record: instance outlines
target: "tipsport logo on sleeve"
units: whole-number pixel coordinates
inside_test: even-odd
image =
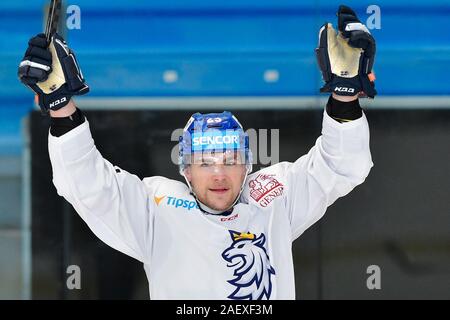
[[[166,205],[173,206],[176,208],[180,208],[189,210],[194,209],[199,209],[199,207],[196,201],[182,199],[170,196],[163,196],[157,197],[159,196],[154,196],[154,200],[158,207],[161,203],[165,203]],[[162,199],[166,198],[167,200],[163,202]]]

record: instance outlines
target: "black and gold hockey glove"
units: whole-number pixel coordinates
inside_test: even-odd
[[[332,92],[338,95],[351,96],[355,95],[366,96],[372,98],[377,94],[374,84],[375,77],[372,71],[376,49],[375,41],[366,26],[360,22],[355,13],[351,8],[341,5],[338,10],[337,14],[338,18],[338,34],[330,23],[325,23],[321,28],[319,32],[319,45],[316,49],[316,54],[318,62],[325,84],[320,90],[322,92]]]
[[[89,88],[84,79],[81,71],[79,67],[73,51],[67,47],[67,45],[63,38],[56,34],[52,37],[49,45],[44,34],[39,34],[29,40],[29,45],[19,66],[18,73],[20,81],[32,89],[37,95],[39,105],[44,112],[48,112],[49,109],[53,110],[57,110],[67,105],[73,95],[82,95],[89,92]]]

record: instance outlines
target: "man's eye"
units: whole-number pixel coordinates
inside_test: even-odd
[[[214,165],[214,162],[212,161],[206,161],[208,160],[204,161],[201,163],[201,167],[209,167]]]

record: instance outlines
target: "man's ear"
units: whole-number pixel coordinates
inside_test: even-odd
[[[191,171],[191,167],[189,166],[185,168],[184,173],[186,178],[190,183],[192,178]]]
[[[247,172],[247,168],[244,164],[242,174],[242,178],[244,181]]]

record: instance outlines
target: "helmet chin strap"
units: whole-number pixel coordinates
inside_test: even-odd
[[[237,204],[244,189],[245,183],[248,175],[251,169],[247,167],[246,172],[240,190],[240,191],[233,203],[226,209],[222,211],[216,210],[209,207],[203,203],[199,200],[189,181],[186,177],[184,173],[184,170],[182,174],[192,194],[199,205],[201,211],[207,214],[216,215],[220,215],[224,213],[225,212],[229,211]]]

